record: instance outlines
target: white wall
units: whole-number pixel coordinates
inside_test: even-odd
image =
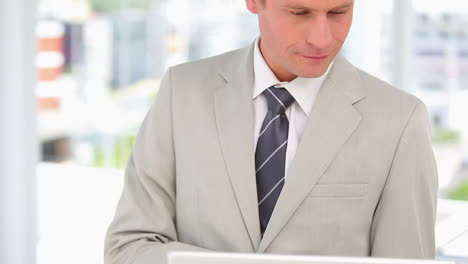
[[[34,90],[35,82],[35,66],[34,55],[35,45],[34,30],[36,7],[36,0],[0,0],[0,7],[0,264],[30,264],[35,263],[37,237],[36,224],[36,181],[35,174],[38,152],[36,134],[36,102]]]

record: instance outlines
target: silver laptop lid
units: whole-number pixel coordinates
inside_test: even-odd
[[[454,262],[447,261],[404,259],[390,259],[380,258],[358,257],[336,257],[314,256],[279,255],[267,254],[251,254],[229,253],[216,253],[194,252],[170,252],[168,257],[169,259],[169,264],[454,264]]]

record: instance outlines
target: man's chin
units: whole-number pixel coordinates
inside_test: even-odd
[[[299,73],[295,75],[302,77],[303,78],[318,78],[324,75],[328,69],[329,65],[330,65],[331,61],[328,61],[324,62],[319,65],[301,65],[304,67],[300,67],[303,69],[298,69],[297,73]]]
[[[323,69],[314,71],[306,71],[302,72],[297,76],[304,78],[318,78],[324,75],[326,72],[328,68]]]

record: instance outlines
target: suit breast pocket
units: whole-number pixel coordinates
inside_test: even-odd
[[[355,183],[337,184],[322,184],[318,183],[320,184],[315,185],[310,193],[307,198],[309,199],[330,198],[358,198],[366,196],[368,189],[368,184],[364,183],[359,183],[353,184]]]
[[[312,190],[298,209],[297,214],[297,220],[302,227],[313,225],[321,226],[331,224],[337,225],[344,232],[345,229],[363,225],[366,226],[370,217],[371,210],[369,210],[368,191],[368,184],[355,183],[340,183],[322,184],[318,183]]]

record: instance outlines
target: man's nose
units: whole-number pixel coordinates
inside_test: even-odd
[[[330,24],[326,15],[324,16],[315,17],[308,25],[306,31],[307,36],[306,39],[307,43],[311,45],[314,49],[321,50],[326,50],[331,45],[332,39],[332,35],[331,31]]]

